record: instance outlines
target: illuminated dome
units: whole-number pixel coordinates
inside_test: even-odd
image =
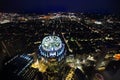
[[[48,36],[44,38],[42,42],[42,48],[47,51],[56,51],[60,49],[62,47],[62,43],[60,38],[56,36]]]
[[[58,61],[62,60],[64,58],[65,52],[65,46],[62,42],[60,38],[57,36],[46,36],[43,40],[40,46],[39,45],[40,56],[44,57],[46,59],[48,59],[46,60],[53,58],[51,59],[56,59]]]

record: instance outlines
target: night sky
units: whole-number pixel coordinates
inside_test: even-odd
[[[0,11],[5,12],[14,12],[29,13],[41,13],[56,12],[88,12],[103,13],[119,13],[120,11],[119,1],[115,0],[0,0]]]

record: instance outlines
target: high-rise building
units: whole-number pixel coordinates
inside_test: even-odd
[[[33,60],[33,58],[25,54],[21,55],[18,55],[14,57],[7,62],[5,64],[4,76],[5,75],[8,77],[4,77],[4,80],[34,80],[34,78],[36,74],[38,71],[37,69],[34,69],[29,66],[32,64]]]

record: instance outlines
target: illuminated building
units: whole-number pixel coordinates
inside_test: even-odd
[[[41,45],[39,47],[39,55],[44,58],[46,59],[44,60],[51,61],[60,61],[64,58],[66,53],[65,52],[65,46],[62,42],[60,38],[57,36],[48,36],[44,38]]]
[[[116,54],[113,56],[116,60],[120,60],[120,54]]]
[[[3,74],[7,76],[4,80],[33,80],[34,77],[35,79],[36,74],[37,76],[38,70],[30,67],[30,66],[33,62],[33,58],[32,57],[25,54],[21,54],[23,55],[18,55],[14,57],[7,62],[5,64],[5,68],[4,66],[5,70]]]

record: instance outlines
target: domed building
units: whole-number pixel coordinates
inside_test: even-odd
[[[45,60],[50,61],[58,61],[58,62],[62,60],[65,56],[66,54],[64,42],[63,44],[61,40],[58,36],[46,36],[43,40],[39,47],[39,54],[41,58],[42,56]]]
[[[82,80],[86,80],[85,77],[85,76],[82,72],[81,70],[71,67],[66,63],[66,53],[65,44],[61,41],[60,37],[56,36],[46,36],[42,41],[42,42],[39,46],[39,53],[38,53],[40,58],[42,59],[43,57],[43,60],[47,63],[47,67],[45,71],[44,73],[43,71],[43,75],[45,79],[43,80],[80,80],[78,79]],[[46,67],[41,68],[43,69]],[[40,71],[42,72],[41,69]],[[42,64],[41,62],[40,64]],[[78,74],[80,75],[77,75]]]

